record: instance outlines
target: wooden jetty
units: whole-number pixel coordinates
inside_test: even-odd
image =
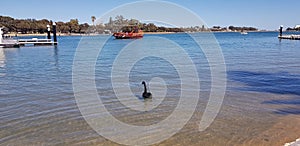
[[[17,40],[9,39],[5,39],[5,40],[0,40],[0,47],[3,48],[13,48],[20,47],[19,42],[18,44]],[[1,39],[2,39],[2,36],[0,36]]]
[[[2,34],[3,34],[2,29],[1,27],[0,30],[0,47],[3,48],[14,48],[28,45],[41,46],[46,46],[55,45],[59,44],[57,42],[56,29],[56,25],[57,24],[53,23],[53,41],[51,40],[50,31],[50,25],[47,25],[47,39],[40,39],[36,38],[28,39],[19,39],[15,40],[11,38],[7,39],[3,39]]]
[[[0,47],[7,48],[16,48],[28,45],[39,46],[49,46],[56,45],[58,44],[50,39],[41,39],[33,38],[31,39],[20,39],[16,40],[10,39],[3,39],[1,43],[0,42]]]
[[[300,40],[300,35],[282,35],[280,36],[279,34],[278,38],[281,39],[285,39],[296,40]]]
[[[290,34],[292,35],[283,35],[283,26],[281,25],[279,29],[279,34],[278,38],[281,39],[285,39],[296,40],[300,40],[300,35]]]
[[[24,46],[28,44],[31,44],[35,46],[44,45],[54,45],[54,42],[50,39],[41,39],[33,38],[31,39],[19,39],[18,42],[20,46]]]

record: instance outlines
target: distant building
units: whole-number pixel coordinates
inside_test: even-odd
[[[293,28],[298,29],[300,28],[300,25],[297,25]]]

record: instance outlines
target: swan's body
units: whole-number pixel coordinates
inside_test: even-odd
[[[142,93],[143,98],[152,98],[152,94],[149,92],[147,92],[147,89],[145,81],[142,82],[142,83],[144,86],[144,90],[143,95]]]

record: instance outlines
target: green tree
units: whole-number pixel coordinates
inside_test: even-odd
[[[75,33],[79,32],[79,24],[78,19],[71,19],[70,22],[67,23],[69,27],[69,32],[71,33]]]
[[[146,25],[144,29],[146,32],[157,32],[158,28],[157,27],[154,23],[150,23]]]
[[[79,27],[79,33],[87,33],[89,28],[89,25],[86,23],[82,24],[80,24]]]
[[[57,31],[61,33],[68,33],[69,31],[69,27],[66,23],[62,22],[58,22],[56,23],[57,27]]]

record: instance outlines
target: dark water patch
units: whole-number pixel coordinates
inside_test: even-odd
[[[273,73],[261,72],[241,71],[229,71],[227,72],[228,76],[229,80],[230,80],[242,83],[243,84],[247,86],[243,87],[237,87],[236,89],[240,90],[249,91],[264,92],[276,94],[289,94],[296,95],[300,96],[300,75],[294,75],[287,72],[279,72]]]
[[[300,115],[300,108],[296,107],[300,105],[300,76],[291,74],[287,72],[279,72],[273,73],[261,72],[239,71],[228,71],[228,78],[233,81],[241,83],[246,86],[240,87],[235,87],[231,89],[242,91],[263,92],[268,93],[284,95],[293,95],[294,97],[287,98],[281,99],[275,99],[267,100],[260,103],[262,104],[276,105],[285,106],[274,110],[276,111],[272,112],[280,115],[289,115],[291,114],[296,115]]]
[[[289,114],[296,115],[300,115],[300,108],[282,108],[284,109],[279,109],[274,112],[274,113],[282,115],[291,115]]]
[[[294,99],[277,100],[273,100],[261,102],[264,104],[268,104],[283,105],[281,104],[286,105],[300,105],[300,98],[296,98]]]

